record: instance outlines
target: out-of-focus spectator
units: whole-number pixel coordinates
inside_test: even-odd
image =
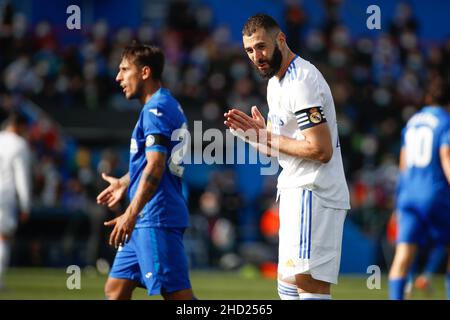
[[[161,28],[147,21],[137,28],[115,28],[111,22],[103,20],[94,21],[92,25],[82,26],[85,37],[79,45],[62,45],[57,36],[58,28],[47,21],[39,21],[34,24],[10,2],[1,7],[0,34],[0,104],[3,110],[10,111],[16,109],[28,98],[50,114],[53,109],[76,110],[80,112],[105,110],[112,113],[120,113],[139,109],[139,104],[127,102],[118,91],[114,80],[123,46],[136,38],[142,41],[161,45],[166,53],[167,62],[163,78],[166,85],[180,100],[189,121],[202,120],[204,129],[213,128],[225,129],[220,116],[232,105],[246,111],[253,105],[265,107],[266,83],[258,77],[243,55],[241,45],[231,42],[229,26],[215,24],[215,13],[206,2],[177,0],[164,3]],[[386,223],[392,202],[392,185],[396,167],[390,159],[398,157],[400,130],[421,103],[424,85],[432,78],[438,76],[446,78],[450,75],[450,41],[429,43],[420,36],[421,21],[416,18],[412,6],[407,2],[399,3],[386,31],[375,38],[354,36],[353,31],[344,24],[340,14],[342,0],[322,0],[325,17],[318,25],[313,25],[301,1],[288,1],[282,5],[290,46],[315,64],[329,81],[335,102],[341,140],[343,159],[354,206],[349,216],[367,235],[378,236]],[[63,198],[69,203],[77,183],[91,197],[92,189],[98,188],[95,176],[96,166],[112,165],[104,154],[98,162],[94,161],[94,153],[101,147],[87,146],[84,152],[91,155],[88,163],[77,163],[74,159],[80,147],[63,136],[64,132],[46,114],[35,117],[29,135],[33,153],[33,196],[36,206],[53,208],[61,205]],[[239,211],[246,203],[236,197],[236,185],[227,189],[229,180],[240,180],[239,176],[213,178],[202,201],[193,203],[192,211],[205,212],[205,203],[218,201],[218,213],[213,217],[202,214],[210,226],[223,217],[232,227],[223,227],[234,241],[231,251],[236,251],[236,245],[239,241]],[[87,210],[95,231],[100,219],[112,212],[97,212],[92,208]],[[90,237],[91,248],[100,240]],[[268,208],[258,207],[258,215]],[[90,257],[99,256],[91,249]],[[391,175],[382,174],[386,169]]]
[[[286,35],[289,42],[288,44],[292,51],[297,53],[300,49],[300,45],[302,41],[301,37],[302,35],[302,29],[306,23],[307,17],[301,5],[299,0],[286,0],[285,10],[284,14],[284,18],[286,26]]]

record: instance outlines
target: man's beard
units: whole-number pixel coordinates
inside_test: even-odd
[[[257,68],[257,64],[255,66],[262,78],[266,79],[270,79],[272,77],[276,74],[277,74],[281,66],[282,58],[282,54],[280,50],[276,44],[274,50],[274,51],[270,60],[266,61],[262,60],[258,61],[258,64],[263,63],[267,63],[269,67],[266,71],[263,71]]]
[[[141,97],[143,90],[144,85],[143,82],[139,82],[137,85],[137,87],[133,93],[132,91],[128,97],[125,97],[129,100],[135,99],[139,99]]]

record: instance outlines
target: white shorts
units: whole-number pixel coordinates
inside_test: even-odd
[[[0,234],[9,236],[13,235],[17,228],[18,224],[18,218],[16,212],[13,207],[7,206],[0,206]]]
[[[278,272],[281,279],[290,282],[295,282],[295,274],[310,274],[315,279],[331,283],[337,284],[340,264],[342,239],[344,222],[347,210],[324,207],[312,191],[300,188],[279,190],[280,200],[279,213],[280,219]]]

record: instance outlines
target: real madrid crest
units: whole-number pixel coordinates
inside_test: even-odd
[[[320,123],[322,120],[322,116],[320,112],[317,108],[311,108],[309,118],[312,123]]]

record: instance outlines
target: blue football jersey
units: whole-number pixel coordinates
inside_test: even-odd
[[[450,187],[441,165],[440,154],[440,148],[446,145],[450,145],[450,114],[442,108],[433,106],[427,106],[411,118],[408,122],[402,133],[402,147],[404,148],[406,156],[406,168],[400,177],[397,204],[400,208],[404,207],[413,206],[422,211],[427,211],[442,206],[447,209],[450,205]]]
[[[130,147],[130,155],[129,168],[130,182],[128,194],[131,201],[137,190],[142,173],[147,163],[145,152],[150,150],[166,153],[167,164],[159,185],[154,195],[139,214],[135,227],[171,227],[184,228],[188,226],[189,216],[185,198],[183,198],[181,176],[183,171],[179,165],[171,164],[171,156],[172,150],[180,141],[171,141],[172,133],[176,130],[187,126],[186,118],[180,105],[167,89],[160,88],[143,107],[136,125],[133,131]],[[169,141],[168,145],[154,144],[155,135],[163,136]]]

